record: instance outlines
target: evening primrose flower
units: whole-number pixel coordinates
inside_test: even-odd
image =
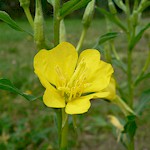
[[[113,72],[113,69],[111,65],[100,60],[100,55],[99,51],[93,49],[89,49],[85,50],[81,53],[79,57],[77,52],[73,45],[67,42],[63,42],[57,46],[49,51],[44,49],[39,51],[34,58],[34,66],[35,72],[39,78],[41,83],[46,89],[43,96],[43,100],[45,105],[49,107],[58,108],[65,108],[65,112],[68,114],[81,114],[87,112],[90,107],[91,103],[90,104],[90,99],[97,98],[103,98],[108,96],[110,92],[103,91],[109,84],[111,76]]]

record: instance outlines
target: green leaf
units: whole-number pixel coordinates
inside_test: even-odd
[[[131,115],[129,116],[127,116],[127,123],[125,124],[123,133],[125,133],[129,136],[130,140],[133,140],[134,136],[136,132],[137,126],[135,121],[136,117],[137,116]]]
[[[137,33],[135,37],[133,37],[130,43],[129,48],[131,51],[133,49],[136,44],[141,38],[143,34],[145,31],[146,30],[150,27],[150,23],[148,23],[148,24],[144,26],[144,27],[140,29],[138,33]]]
[[[108,33],[107,33],[101,36],[97,39],[97,43],[93,46],[93,48],[101,50],[99,51],[103,53],[104,53],[104,48],[102,46],[103,43],[108,41],[109,40],[110,40],[118,36],[120,34],[116,32],[110,32]]]
[[[96,9],[104,15],[112,22],[118,26],[123,30],[126,32],[127,32],[126,26],[120,21],[118,17],[112,14],[104,9],[96,7]]]
[[[6,23],[12,28],[18,31],[25,32],[31,35],[32,35],[30,32],[26,31],[18,25],[17,24],[5,11],[0,11],[0,20],[1,20]]]
[[[136,106],[135,108],[135,112],[139,115],[142,115],[143,110],[144,112],[145,107],[149,106],[150,102],[150,89],[147,90],[143,92],[142,93],[141,98],[140,96],[139,102]]]
[[[91,0],[71,0],[63,4],[62,8],[60,10],[60,18],[63,18],[67,15],[73,12],[74,11],[79,9],[87,5]]]
[[[3,90],[4,90],[18,94],[22,96],[28,100],[31,101],[33,101],[39,98],[41,99],[41,97],[34,97],[36,96],[26,94],[22,92],[13,85],[10,80],[2,78],[1,80],[0,78],[0,89]]]
[[[142,80],[150,78],[150,73],[149,73],[142,75],[135,83],[135,85],[138,85]]]
[[[118,32],[111,32],[107,33],[103,35],[98,38],[98,44],[101,44],[107,41],[117,37],[119,34]]]

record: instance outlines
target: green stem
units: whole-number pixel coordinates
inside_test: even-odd
[[[34,29],[34,23],[31,13],[29,9],[29,7],[23,7],[25,14],[28,20],[28,21],[33,29]]]
[[[57,111],[58,128],[59,145],[59,150],[67,150],[67,138],[68,122],[68,118],[65,123],[64,122],[64,117],[65,113],[63,108],[62,111],[60,108],[58,113]],[[54,22],[53,26],[54,32],[54,46],[57,46],[59,44],[60,40],[59,41],[60,33],[60,20],[61,22],[59,14],[60,5],[60,1],[59,0],[55,0],[54,3],[54,16],[53,18]],[[62,125],[64,124],[64,126]]]
[[[131,140],[128,146],[128,150],[134,150],[134,140],[135,139]]]
[[[60,147],[61,139],[61,135],[62,121],[62,116],[61,109],[57,109],[56,111],[57,119],[57,127],[58,131],[57,129],[58,133],[58,141]]]
[[[132,110],[133,106],[133,95],[134,95],[133,91],[133,87],[132,74],[132,51],[128,50],[128,55],[127,53],[128,57],[128,68],[127,72],[128,84],[129,96],[128,103]]]
[[[120,58],[117,52],[115,47],[114,42],[115,41],[111,40],[110,39],[109,44],[114,55],[117,60],[120,61]],[[108,18],[106,18],[106,23],[108,32],[112,32],[112,25],[110,21],[109,22]]]
[[[77,45],[76,49],[79,53],[80,52],[85,38],[88,28],[87,27],[83,27],[82,33],[81,34],[80,39]]]
[[[54,5],[54,46],[57,46],[59,43],[59,36],[60,30],[59,32],[60,28],[60,20],[59,16],[60,2],[59,0],[55,0]]]
[[[112,41],[111,44],[111,48],[114,55],[117,60],[120,61],[120,58],[116,50],[114,43],[114,41]]]
[[[123,100],[117,95],[116,97],[112,102],[115,104],[121,109],[125,116],[127,116],[131,114],[132,114],[136,115],[132,109],[123,101],[125,100]]]
[[[111,63],[112,60],[111,55],[111,50],[110,52],[111,47],[111,43],[109,41],[109,43],[104,45],[104,50],[105,48],[104,54],[107,62],[110,63]]]
[[[68,144],[68,118],[67,114],[66,114],[64,109],[62,109],[62,122],[61,137],[61,141],[59,150],[67,150]]]

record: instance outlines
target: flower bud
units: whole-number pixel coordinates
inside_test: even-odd
[[[19,0],[20,4],[20,6],[24,8],[25,7],[29,7],[30,3],[30,0]]]
[[[117,11],[115,6],[112,0],[109,0],[108,3],[109,9],[112,14],[117,14]]]
[[[92,20],[94,12],[95,0],[91,0],[93,1],[89,2],[85,10],[82,21],[84,26],[86,27],[90,27],[89,26]]]
[[[39,50],[40,49],[45,48],[43,47],[45,42],[44,29],[44,22],[43,15],[42,11],[41,0],[36,0],[36,11],[34,21],[34,39],[37,46]]]

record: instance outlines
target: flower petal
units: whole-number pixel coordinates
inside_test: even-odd
[[[86,77],[86,82],[90,84],[85,88],[84,93],[89,92],[97,92],[107,87],[110,80],[110,77],[113,72],[113,69],[111,65],[102,61],[100,61],[100,52],[97,50],[91,49],[87,49],[82,52],[79,57],[78,64],[82,61],[84,61],[86,64],[86,73],[85,71]]]
[[[79,57],[78,64],[83,60],[86,64],[86,76],[87,80],[93,77],[93,75],[97,70],[97,69],[99,66],[100,58],[100,54],[98,50],[92,49],[89,49],[85,50],[81,53]]]
[[[109,85],[103,90],[105,92],[109,92],[109,95],[105,97],[106,99],[110,100],[114,100],[116,96],[116,82],[114,78],[112,77],[111,77]]]
[[[80,97],[67,103],[65,110],[67,114],[81,114],[87,112],[91,105],[90,100],[90,99],[95,98],[103,98],[107,96],[108,96],[109,92],[98,92],[100,93],[95,93],[85,96]]]
[[[69,80],[73,73],[75,69],[78,57],[78,55],[74,47],[74,46],[69,43],[65,42],[63,42],[51,50],[42,50],[38,52],[34,58],[34,66],[35,72],[41,72],[46,79],[51,83],[57,86],[60,79],[61,81],[62,77],[64,80]]]
[[[108,96],[109,94],[109,92],[107,91],[102,91],[104,92],[101,91],[96,93],[90,94],[94,100],[96,97],[96,99],[99,98],[104,98]]]
[[[50,86],[50,84],[46,78],[45,78],[44,74],[43,74],[37,70],[36,69],[35,73],[38,77],[41,83],[45,88],[49,86]]]
[[[97,92],[102,90],[106,88],[108,85],[110,81],[111,76],[113,72],[113,69],[111,65],[102,61],[100,61],[96,71],[93,73],[93,77],[92,75],[91,77],[87,79],[87,81],[89,84],[90,85],[85,88],[84,92]]]
[[[48,89],[47,87],[43,96],[43,101],[46,106],[56,108],[64,108],[65,106],[65,101],[63,97],[57,92],[59,91],[55,91],[57,90],[51,86],[48,87]]]
[[[71,101],[67,103],[65,110],[67,114],[81,114],[87,112],[91,105],[90,102],[91,96],[85,96],[81,97],[78,97],[80,98]]]
[[[37,71],[38,72],[35,72],[38,76],[42,85],[46,88],[46,89],[43,96],[43,100],[45,105],[49,107],[58,108],[64,108],[65,106],[65,101],[64,99],[56,89],[47,81],[45,77],[44,78],[42,73],[41,75],[41,73]]]

